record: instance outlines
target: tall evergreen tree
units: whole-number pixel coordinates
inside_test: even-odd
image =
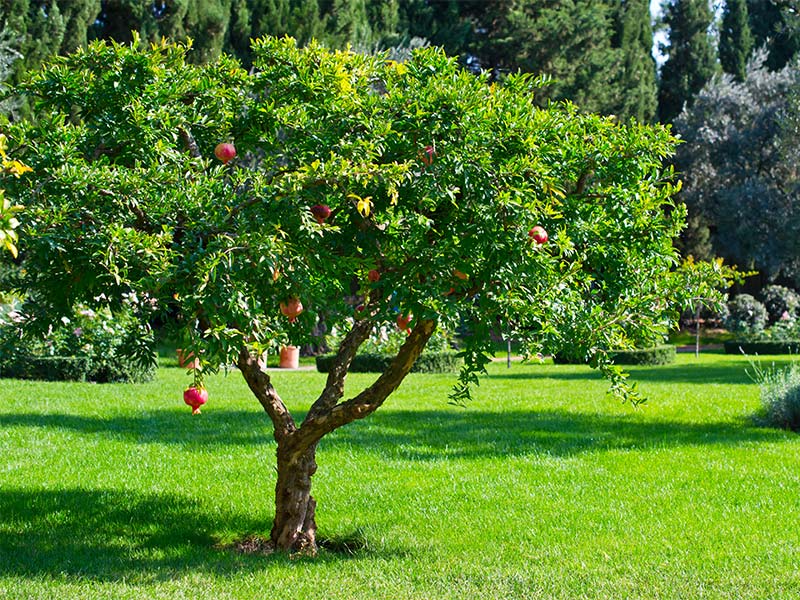
[[[709,31],[713,17],[707,0],[668,0],[664,7],[665,21],[669,29],[669,45],[661,49],[667,54],[667,59],[662,66],[659,93],[659,119],[665,123],[671,123],[680,113],[686,105],[690,105],[694,97],[712,77],[716,70],[716,51]]]
[[[796,25],[797,8],[796,3],[788,0],[747,0],[751,31],[753,35],[755,47],[766,46],[768,50],[767,67],[772,70],[782,69],[788,62],[800,52],[800,31]]]
[[[615,112],[621,118],[633,117],[642,122],[650,122],[656,115],[658,90],[656,63],[652,53],[653,41],[653,31],[649,0],[624,0],[619,6],[616,19],[617,23],[617,34],[613,44],[622,50],[623,68],[619,85],[621,92],[621,101]]]
[[[743,81],[746,75],[747,61],[753,47],[753,37],[750,29],[748,9],[746,0],[726,0],[725,8],[723,14],[719,36],[719,57],[721,66],[724,71],[734,76],[737,81]]]
[[[493,0],[479,23],[479,30],[486,33],[477,38],[476,53],[484,67],[506,72],[519,70],[552,76],[554,82],[539,92],[537,99],[543,103],[555,99],[569,99],[588,112],[614,113],[620,105],[622,92],[619,87],[622,71],[622,51],[612,45],[615,29],[615,10],[605,0],[586,0],[582,2],[571,0]]]

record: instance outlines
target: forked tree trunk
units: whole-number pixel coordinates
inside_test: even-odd
[[[301,552],[313,555],[317,552],[315,513],[316,503],[311,494],[311,480],[316,470],[315,454],[318,442],[328,433],[357,419],[364,418],[379,408],[387,397],[398,387],[410,370],[436,327],[434,320],[419,320],[393,361],[374,383],[349,400],[340,403],[344,390],[344,380],[351,361],[361,343],[368,337],[372,325],[366,321],[357,321],[341,345],[329,374],[325,389],[306,415],[302,425],[298,427],[289,411],[273,387],[270,378],[256,356],[246,348],[242,349],[237,363],[246,382],[272,420],[277,448],[276,510],[269,542],[278,551]]]
[[[277,550],[315,554],[317,549],[316,542],[315,501],[311,493],[311,479],[317,468],[315,460],[316,443],[299,457],[293,459],[282,444],[278,446],[277,456],[276,509],[271,535],[271,540]]]

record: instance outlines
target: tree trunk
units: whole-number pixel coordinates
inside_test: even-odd
[[[311,495],[311,479],[317,468],[315,460],[316,444],[298,456],[293,455],[287,444],[279,444],[277,454],[276,510],[270,539],[278,551],[300,552],[315,555],[317,551],[315,513],[316,502]]]

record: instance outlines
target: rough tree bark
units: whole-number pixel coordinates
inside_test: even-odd
[[[241,349],[238,364],[244,378],[272,421],[277,448],[276,510],[270,537],[275,550],[313,554],[317,552],[315,515],[316,502],[311,493],[311,480],[317,468],[315,457],[317,445],[323,436],[348,423],[365,417],[378,409],[389,395],[397,388],[408,373],[436,328],[436,322],[432,320],[419,320],[388,369],[370,386],[350,400],[339,402],[344,394],[344,383],[350,364],[358,349],[370,334],[373,325],[365,319],[357,322],[342,342],[322,393],[312,406],[301,426],[297,426],[291,414],[273,387],[269,376],[259,363],[257,358],[246,349]]]

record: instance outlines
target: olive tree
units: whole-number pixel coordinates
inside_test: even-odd
[[[638,397],[604,351],[646,341],[663,334],[683,301],[704,294],[723,280],[720,265],[680,267],[671,242],[681,229],[685,210],[670,199],[676,185],[661,163],[674,149],[667,130],[588,115],[565,103],[539,109],[534,100],[538,80],[526,75],[510,76],[502,86],[463,71],[437,48],[417,51],[404,63],[311,45],[300,50],[291,38],[254,41],[255,68],[249,73],[228,57],[204,66],[188,64],[184,46],[163,44],[146,48],[98,43],[47,66],[19,89],[35,100],[37,120],[9,132],[34,174],[2,181],[26,207],[20,238],[23,266],[13,284],[26,293],[25,330],[41,330],[77,305],[130,306],[133,295],[142,327],[127,343],[130,354],[152,361],[151,321],[165,313],[178,322],[184,346],[198,358],[195,388],[201,391],[203,375],[234,363],[271,420],[277,445],[276,509],[270,540],[277,549],[315,551],[315,501],[310,492],[317,446],[327,433],[374,412],[401,383],[437,328],[465,323],[464,366],[452,399],[463,402],[488,359],[491,332],[501,327],[521,341],[528,354],[568,350],[582,355],[609,376],[612,389],[635,402]],[[346,332],[324,385],[301,421],[288,409],[260,359],[264,350],[288,342],[303,343],[319,317]],[[390,366],[365,388],[345,395],[345,381],[351,361],[375,327],[396,322],[409,333]]]

